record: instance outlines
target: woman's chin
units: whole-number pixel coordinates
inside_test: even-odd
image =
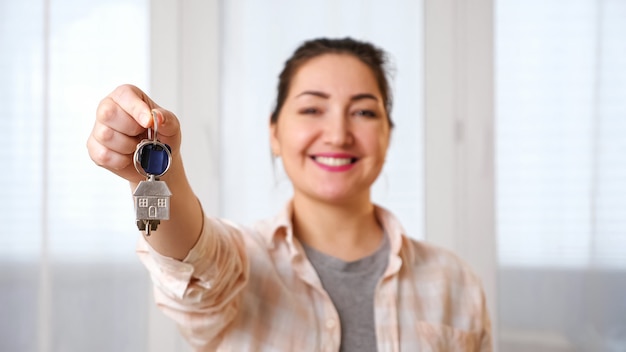
[[[348,190],[344,188],[334,189],[336,188],[327,188],[316,191],[312,196],[319,201],[330,204],[345,204],[356,201],[360,201],[364,199],[368,199],[369,192],[356,192],[353,190]]]

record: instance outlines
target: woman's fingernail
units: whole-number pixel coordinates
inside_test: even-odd
[[[140,114],[139,118],[141,125],[145,127],[150,125],[151,115],[147,113],[144,112]]]

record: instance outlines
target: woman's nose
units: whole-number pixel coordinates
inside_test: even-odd
[[[349,117],[341,113],[337,113],[330,116],[326,122],[324,134],[325,143],[333,146],[342,147],[352,144],[354,141],[354,137],[352,131],[350,122]]]

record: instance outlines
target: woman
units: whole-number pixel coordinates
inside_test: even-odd
[[[282,213],[249,228],[205,216],[186,178],[179,149],[181,136],[178,120],[172,113],[161,108],[135,86],[120,86],[100,103],[94,128],[87,144],[90,155],[96,163],[129,180],[133,190],[142,178],[134,168],[131,155],[151,123],[150,109],[157,109],[159,138],[172,147],[172,166],[164,178],[172,192],[170,220],[162,222],[152,235],[141,239],[137,252],[153,277],[157,305],[174,320],[191,345],[197,350],[253,351],[262,350],[285,351],[491,351],[491,329],[480,281],[463,262],[447,251],[410,239],[392,214],[371,203],[370,191],[384,164],[393,125],[390,117],[391,95],[385,72],[385,53],[371,44],[347,39],[317,39],[303,43],[287,62],[279,78],[276,107],[270,118],[269,134],[272,153],[281,159],[293,186],[293,197]]]

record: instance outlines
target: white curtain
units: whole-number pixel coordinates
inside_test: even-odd
[[[0,117],[4,147],[0,157],[2,168],[0,179],[0,341],[0,351],[141,351],[145,347],[149,290],[149,281],[133,252],[137,238],[128,186],[92,163],[86,152],[85,143],[91,129],[99,100],[123,81],[146,87],[148,81],[148,3],[142,0],[122,1],[28,1],[0,1]]]
[[[626,2],[621,0],[525,1],[499,0],[496,7],[497,166],[499,273],[499,314],[501,351],[626,351],[626,69]]]

